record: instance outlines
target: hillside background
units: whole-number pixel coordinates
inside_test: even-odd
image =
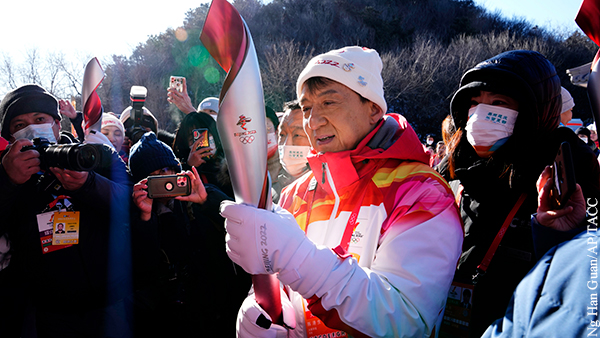
[[[575,99],[574,118],[582,118],[586,124],[593,122],[585,88],[572,85],[565,71],[592,61],[598,47],[580,32],[551,32],[521,20],[508,19],[479,7],[471,0],[274,0],[267,5],[255,0],[235,0],[233,4],[248,24],[256,47],[260,65],[266,104],[279,112],[284,102],[295,99],[295,80],[310,58],[326,51],[349,45],[358,45],[377,49],[383,60],[383,75],[388,111],[403,114],[419,135],[432,134],[441,139],[440,124],[448,112],[449,103],[463,73],[481,61],[504,51],[516,49],[530,49],[544,54],[556,67],[563,86],[571,92]],[[210,5],[202,5],[188,12],[180,28],[170,29],[139,44],[131,55],[114,55],[108,60],[100,60],[107,75],[98,91],[106,112],[120,113],[130,104],[129,91],[132,84],[148,87],[146,106],[158,119],[161,128],[173,132],[184,115],[166,101],[166,90],[171,75],[186,76],[189,94],[195,107],[205,97],[218,96],[225,74],[198,40]],[[8,88],[14,88],[23,83],[32,82],[40,84],[61,98],[80,91],[83,69],[67,62],[59,55],[42,57],[33,49],[27,59],[17,63],[8,59],[0,60],[0,83]],[[80,104],[77,93],[73,98]]]

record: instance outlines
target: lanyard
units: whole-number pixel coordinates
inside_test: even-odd
[[[355,206],[350,216],[343,234],[341,242],[339,246],[333,249],[335,252],[339,254],[338,250],[343,249],[342,254],[348,253],[347,252],[351,238],[356,226],[359,211],[363,201],[366,193],[366,189],[362,183],[359,188],[361,192],[361,196]]]
[[[515,215],[518,210],[525,200],[527,195],[526,193],[522,193],[516,203],[511,210],[508,215],[487,252],[482,261],[480,265],[476,268],[476,273],[473,277],[473,284],[477,284],[479,278],[485,274],[498,247],[499,247],[500,243]]]
[[[366,193],[366,186],[370,180],[365,179],[364,181],[360,183],[357,189],[361,194],[356,203],[346,225],[340,244],[332,250],[341,256],[345,256],[349,247],[349,244],[357,222],[359,212]],[[316,185],[316,181],[313,176],[313,181],[311,181],[309,189],[313,188],[313,182],[314,184],[314,188],[312,194],[309,193],[307,204],[308,205],[307,214],[305,225],[305,232],[307,232],[312,208],[317,188]]]
[[[59,195],[59,196],[55,198],[52,202],[48,204],[47,208],[44,210],[50,210],[54,208],[60,200],[67,200],[71,197],[64,195]],[[68,206],[66,204],[65,206],[68,210]]]

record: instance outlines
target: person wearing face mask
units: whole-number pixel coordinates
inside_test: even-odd
[[[426,137],[426,146],[429,147],[433,147],[433,145],[435,141],[433,136],[429,134]]]
[[[572,130],[559,127],[562,102],[560,80],[553,65],[539,52],[516,50],[503,53],[480,63],[463,75],[458,89],[451,100],[450,111],[456,131],[447,144],[447,156],[438,167],[443,176],[448,178],[455,195],[464,224],[465,235],[461,256],[457,266],[453,287],[471,290],[472,310],[468,311],[450,303],[446,309],[447,325],[442,325],[442,333],[452,329],[450,321],[469,324],[461,326],[472,337],[479,337],[494,320],[503,316],[515,287],[535,264],[537,259],[533,246],[531,216],[537,209],[536,180],[546,166],[552,164],[560,144],[565,141],[571,145],[577,181],[580,185],[587,200],[595,204],[600,196],[600,168],[590,149],[578,140]],[[540,145],[531,151],[530,140]]]
[[[310,144],[303,127],[303,114],[298,100],[288,102],[284,104],[284,113],[278,131],[278,141],[279,159],[283,170],[280,172],[278,180],[278,186],[274,186],[275,191],[279,194],[281,190],[301,176],[310,171],[308,163],[307,156],[310,151]],[[274,201],[278,201],[274,193]]]
[[[103,164],[93,171],[77,171],[47,166],[47,159],[41,158],[39,150],[24,148],[31,146],[33,138],[45,138],[51,143],[62,143],[58,100],[40,86],[31,84],[22,86],[6,94],[0,105],[1,135],[11,143],[2,154],[0,169],[0,208],[0,238],[8,238],[13,249],[9,264],[0,269],[0,323],[3,337],[22,337],[21,328],[35,329],[40,337],[96,336],[125,336],[130,328],[122,319],[125,314],[123,299],[132,291],[127,287],[130,275],[127,270],[128,236],[128,209],[131,186],[126,166],[113,149],[102,145]],[[70,238],[68,242],[60,242],[52,229],[60,218]],[[50,308],[46,300],[51,290],[63,290]],[[120,258],[119,264],[113,264],[115,256]]]
[[[206,113],[201,112],[199,113],[193,112],[186,115],[182,120],[179,127],[176,132],[173,144],[173,151],[182,164],[183,168],[190,171],[192,167],[196,167],[204,184],[209,184],[217,188],[230,197],[234,196],[233,190],[224,159],[224,153],[217,128],[216,123],[212,117]],[[209,146],[205,147],[200,146],[204,139],[199,138],[194,141],[194,130],[203,128],[208,130]]]
[[[208,114],[216,121],[219,110],[219,99],[215,97],[206,97],[198,106],[198,112],[203,112]]]
[[[279,189],[279,176],[282,171],[282,166],[280,162],[280,156],[278,150],[278,135],[279,119],[275,111],[268,106],[265,106],[266,120],[265,118],[267,135],[267,169],[269,173],[271,181],[271,188],[272,200],[276,201],[281,189]]]
[[[579,138],[580,139],[591,148],[594,153],[596,157],[600,155],[600,151],[596,145],[595,142],[592,141],[591,136],[591,132],[588,128],[584,127],[579,127],[575,132]]]

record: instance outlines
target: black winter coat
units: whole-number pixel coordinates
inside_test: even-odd
[[[213,185],[206,184],[207,199],[203,205],[172,200],[169,204],[171,212],[158,212],[155,200],[150,221],[140,221],[135,209],[132,213],[132,245],[134,256],[134,283],[136,290],[131,302],[134,316],[134,333],[136,337],[157,336],[202,337],[218,331],[221,337],[235,337],[235,329],[237,313],[251,286],[251,277],[243,269],[232,262],[227,255],[225,248],[225,235],[224,220],[219,213],[219,207],[222,200],[232,200]]]
[[[464,133],[458,145],[452,152],[454,159],[454,178],[450,178],[447,157],[439,166],[440,173],[448,179],[455,192],[461,191],[459,206],[465,230],[462,254],[456,271],[455,282],[472,283],[472,278],[509,213],[522,193],[528,196],[514,218],[493,258],[485,275],[479,278],[473,293],[470,332],[471,337],[479,337],[494,320],[503,316],[515,287],[534,265],[537,260],[534,250],[530,223],[531,215],[537,211],[536,181],[546,165],[551,165],[561,142],[569,142],[573,151],[577,181],[582,187],[585,197],[592,200],[600,198],[600,168],[590,149],[568,128],[558,128],[560,112],[560,83],[553,66],[538,53],[527,51],[514,51],[504,53],[481,63],[464,75],[459,89],[452,100],[451,110],[456,126],[460,129],[464,129],[471,97],[481,90],[485,90],[507,95],[519,101],[519,112],[513,136],[489,158],[480,158],[468,142]]]
[[[4,328],[3,334],[12,327],[19,331],[26,305],[33,304],[36,308],[75,314],[105,307],[123,298],[131,292],[129,269],[126,259],[129,247],[128,208],[131,191],[128,172],[124,163],[111,148],[104,146],[103,163],[101,167],[90,173],[83,187],[76,191],[67,191],[60,186],[60,182],[49,172],[33,175],[30,180],[19,186],[11,182],[4,168],[0,164],[0,235],[7,235],[11,242],[12,257],[9,266],[0,272],[0,297],[1,311],[8,310],[11,314],[5,317],[0,312],[0,327]],[[79,244],[43,255],[36,218],[57,195],[68,195],[74,211],[80,211],[79,234]]]

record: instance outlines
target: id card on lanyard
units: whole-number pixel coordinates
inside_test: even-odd
[[[41,245],[43,254],[66,248],[78,243],[79,231],[79,211],[67,211],[72,207],[68,197],[62,195],[55,198],[53,202],[49,204],[45,211],[37,215],[37,221]],[[62,209],[66,206],[66,210]]]
[[[471,300],[474,295],[474,285],[455,282],[453,282],[450,288],[449,294],[447,299],[446,306],[441,327],[440,337],[451,338],[469,338],[469,324],[471,320],[471,316],[472,304]]]

